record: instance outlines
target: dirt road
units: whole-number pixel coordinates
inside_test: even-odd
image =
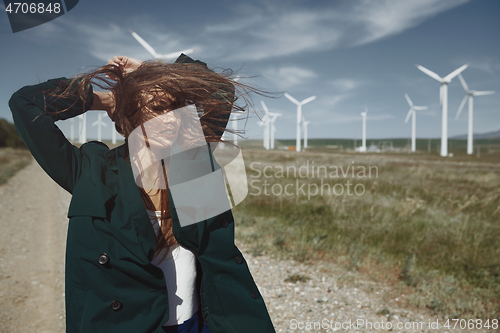
[[[33,162],[0,187],[0,333],[28,332],[49,333],[65,332],[64,317],[64,274],[65,244],[67,228],[66,210],[71,196],[48,177],[38,165]]]

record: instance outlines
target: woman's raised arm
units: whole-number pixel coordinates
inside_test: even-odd
[[[64,78],[57,78],[40,84],[24,87],[14,93],[9,101],[10,106],[17,131],[34,157],[47,174],[61,186],[71,193],[81,170],[81,155],[80,150],[69,142],[59,128],[55,125],[55,121],[67,119],[80,115],[90,109],[93,104],[94,96],[92,86],[88,85],[81,97],[75,95],[67,98],[55,98],[49,93],[60,92],[69,86],[71,80]]]

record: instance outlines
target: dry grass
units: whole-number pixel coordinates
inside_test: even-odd
[[[302,260],[316,259],[333,260],[351,270],[361,271],[376,280],[393,281],[396,290],[406,294],[409,304],[430,309],[453,318],[498,318],[500,307],[500,173],[498,164],[468,162],[427,156],[424,160],[417,156],[333,154],[317,153],[269,152],[245,150],[244,154],[249,182],[249,196],[234,210],[238,223],[238,236],[253,246],[254,254],[271,253],[278,257]],[[377,167],[379,177],[358,177],[357,172],[336,178],[298,175],[275,173],[282,168],[298,168],[309,163],[310,171],[313,161],[315,166],[357,167]],[[356,184],[366,191],[361,195],[339,195],[323,193],[308,197],[307,193],[326,183],[346,187],[347,180],[352,184],[351,193]],[[276,194],[287,185],[292,195]],[[294,192],[297,185],[304,184],[305,194]],[[267,167],[267,175],[258,173]]]
[[[33,160],[29,151],[25,149],[0,148],[0,185],[3,184],[18,171],[28,164]]]

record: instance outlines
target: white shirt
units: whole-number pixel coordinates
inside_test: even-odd
[[[170,247],[168,254],[162,262],[161,260],[166,252],[164,248],[157,257],[151,262],[163,270],[165,278],[168,295],[169,309],[169,320],[163,324],[163,326],[178,325],[191,318],[197,312],[199,302],[196,287],[196,259],[193,253],[178,244]],[[156,235],[161,227],[159,223],[161,215],[161,211],[147,211]]]

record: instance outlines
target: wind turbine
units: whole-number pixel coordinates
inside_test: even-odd
[[[175,52],[167,54],[159,54],[143,39],[136,33],[133,31],[129,29],[129,31],[136,40],[151,54],[152,54],[154,58],[161,59],[172,59],[178,57],[181,53],[188,54],[193,52],[194,50],[193,48],[177,52]]]
[[[415,106],[412,102],[408,95],[408,94],[405,93],[405,97],[407,101],[410,106],[410,109],[408,113],[404,123],[406,124],[408,121],[410,116],[412,116],[412,132],[411,151],[414,152],[416,151],[416,112],[414,111],[421,110],[425,110],[429,108],[426,106]]]
[[[268,127],[267,131],[269,132],[268,136],[268,140],[269,140],[268,146],[270,149],[274,149],[274,133],[276,130],[274,123],[277,117],[282,115],[281,113],[277,113],[269,112],[269,111],[265,103],[261,99],[261,104],[266,114],[268,123],[269,123],[270,128]]]
[[[270,149],[274,149],[274,132],[276,132],[276,128],[274,125],[274,121],[283,114],[274,112],[269,112],[269,110],[264,102],[265,101],[261,101],[262,105],[268,116],[268,120],[270,128],[268,129],[270,133],[269,134],[269,142]]]
[[[116,136],[117,132],[113,121],[111,125],[112,133],[112,144],[116,144]],[[107,113],[103,116],[106,117],[110,118],[109,117],[109,115]]]
[[[365,105],[365,112],[361,112],[362,120],[362,145],[359,150],[361,152],[365,152],[367,151],[366,142],[366,120],[367,112],[367,108]]]
[[[441,145],[441,150],[440,155],[444,157],[448,155],[447,136],[448,100],[448,83],[450,83],[453,78],[459,74],[469,66],[469,64],[464,65],[442,78],[435,73],[424,67],[417,64],[417,68],[432,78],[433,78],[441,83],[440,90],[440,102],[442,109],[442,122]]]
[[[232,135],[233,139],[233,143],[236,147],[238,143],[238,134],[237,136],[238,125],[237,121],[238,121],[236,113],[231,113],[230,118],[230,119],[227,124],[228,126],[230,121],[232,125],[233,134]],[[227,131],[224,131],[221,138],[222,141],[229,141],[229,135]],[[220,143],[216,146],[220,149],[225,149],[226,147],[226,143],[224,142],[218,142]],[[239,75],[235,77],[234,81],[238,81],[241,77]]]
[[[467,150],[467,154],[469,155],[473,154],[473,96],[480,96],[494,94],[496,91],[479,91],[469,90],[467,85],[460,73],[458,76],[464,89],[466,94],[459,108],[455,118],[457,120],[468,98],[469,103],[468,118],[468,129]]]
[[[302,116],[302,121],[304,136],[304,149],[307,149],[308,145],[307,142],[308,144],[307,127],[310,122],[311,121],[305,121],[305,120]]]
[[[265,107],[264,110],[265,110],[265,114],[263,118],[258,122],[259,126],[264,126],[263,141],[263,145],[266,150],[269,150],[270,146],[269,145],[269,127],[270,121],[269,112],[267,111],[267,107]],[[264,107],[266,105],[261,101]]]
[[[77,117],[80,119],[79,124],[79,143],[82,144],[86,142],[86,113],[82,113],[84,114],[81,114]]]
[[[309,102],[313,101],[316,97],[317,96],[312,96],[306,99],[299,103],[296,99],[289,95],[290,94],[284,93],[285,97],[289,99],[292,102],[297,105],[297,112],[296,133],[296,151],[300,153],[301,147],[301,130],[300,128],[302,116],[302,106]]]
[[[238,143],[238,137],[237,133],[238,129],[238,118],[236,113],[234,113],[233,116],[233,125],[232,123],[233,131],[233,143],[236,147]],[[239,74],[234,80],[234,81],[238,81],[240,78]]]
[[[103,122],[102,118],[103,114],[100,112],[98,115],[98,120],[94,122],[93,122],[91,126],[98,126],[98,136],[97,140],[100,141],[101,141],[102,137],[101,136],[101,128],[102,126],[107,127],[107,124]]]
[[[70,137],[72,142],[74,142],[74,124],[75,120],[74,118],[70,118]]]
[[[283,115],[280,113],[273,113],[273,115],[270,121],[271,126],[270,133],[270,149],[272,149],[273,151],[275,144],[275,138],[274,134],[276,131],[276,129],[274,123],[277,117]]]

